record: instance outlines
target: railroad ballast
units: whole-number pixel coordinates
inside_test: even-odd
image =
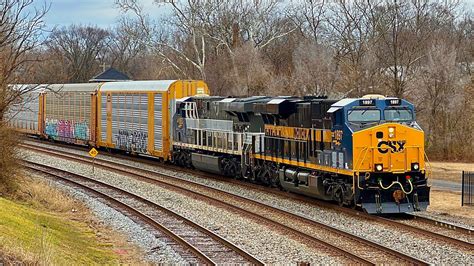
[[[101,147],[154,156],[184,167],[193,167],[206,171],[280,187],[286,190],[325,200],[337,201],[340,205],[358,206],[370,213],[393,213],[426,210],[429,203],[429,189],[426,177],[424,143],[424,133],[416,122],[413,105],[405,100],[374,95],[369,95],[356,99],[329,100],[323,97],[273,97],[259,96],[243,98],[228,98],[209,95],[209,89],[203,81],[185,80],[166,80],[162,81],[141,81],[77,84],[40,85],[38,90],[25,98],[20,110],[11,109],[10,125],[23,132],[58,141]]]

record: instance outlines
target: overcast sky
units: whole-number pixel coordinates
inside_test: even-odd
[[[96,25],[105,28],[111,27],[121,15],[121,11],[114,5],[114,0],[35,0],[35,6],[41,6],[45,3],[50,5],[50,9],[44,20],[50,29],[55,26],[66,26],[72,24]],[[163,8],[153,3],[153,0],[141,0],[141,3],[146,11],[157,16],[164,13]]]
[[[71,24],[75,24],[96,25],[100,27],[107,28],[112,26],[116,22],[120,15],[120,10],[114,6],[114,0],[35,0],[35,5],[43,5],[45,2],[51,4],[51,8],[46,17],[45,21],[49,28],[56,26],[65,26]],[[141,0],[142,5],[146,8],[143,9],[156,18],[166,13],[162,8],[169,9],[166,7],[160,6],[153,4],[153,0]],[[465,8],[474,9],[474,0],[460,0],[468,5]]]

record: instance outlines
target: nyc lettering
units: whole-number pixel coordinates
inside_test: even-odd
[[[296,139],[305,140],[307,140],[308,139],[309,131],[308,129],[298,128],[294,128],[294,135]]]

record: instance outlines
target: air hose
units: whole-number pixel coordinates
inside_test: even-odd
[[[391,182],[393,183],[387,187],[384,187],[382,183],[382,180],[379,180],[379,184],[382,189],[386,190],[390,189],[393,185],[398,184],[401,188],[401,189],[404,193],[408,195],[409,194],[413,192],[413,185],[410,179],[407,179],[407,180],[410,185],[410,191],[408,192],[405,191],[403,185],[398,181]]]

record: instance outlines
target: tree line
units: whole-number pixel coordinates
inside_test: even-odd
[[[209,84],[212,94],[229,96],[272,95],[326,95],[331,98],[354,97],[375,93],[407,99],[416,105],[417,119],[425,131],[428,155],[434,159],[473,160],[473,102],[474,88],[472,75],[474,50],[472,11],[467,2],[458,1],[410,0],[366,0],[355,1],[333,0],[237,0],[221,1],[217,0],[155,1],[161,11],[157,14],[149,14],[140,0],[116,0],[115,4],[122,14],[118,22],[108,28],[86,25],[73,25],[54,29],[49,33],[41,33],[47,38],[32,38],[33,47],[20,56],[26,61],[12,73],[16,81],[26,83],[49,83],[86,82],[101,70],[103,65],[112,66],[124,72],[134,79],[203,79]],[[0,54],[8,53],[8,45],[2,46],[0,37]],[[9,0],[8,2],[31,2],[34,0]]]

